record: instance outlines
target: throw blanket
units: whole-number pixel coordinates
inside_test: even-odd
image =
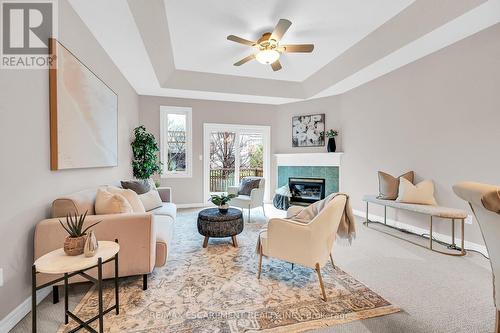
[[[308,223],[314,219],[336,196],[341,195],[346,197],[346,202],[341,220],[337,232],[337,236],[343,239],[347,239],[350,245],[355,237],[355,219],[352,210],[349,197],[346,193],[333,193],[324,199],[316,202],[301,210],[298,214],[287,217],[294,221],[304,223]]]

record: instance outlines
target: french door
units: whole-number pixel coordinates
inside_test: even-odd
[[[206,199],[211,195],[209,194],[227,192],[228,186],[237,186],[240,182],[241,178],[248,176],[257,176],[266,178],[265,200],[269,200],[269,173],[270,167],[269,163],[270,159],[270,126],[258,126],[223,124],[207,124],[204,124],[204,192]]]

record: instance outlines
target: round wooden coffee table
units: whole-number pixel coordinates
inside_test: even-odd
[[[244,225],[242,213],[240,210],[230,207],[226,213],[221,213],[218,208],[208,208],[199,212],[197,222],[198,232],[205,237],[203,244],[204,249],[208,246],[208,242],[209,238],[218,238],[231,237],[234,247],[238,247],[236,236],[242,232]]]

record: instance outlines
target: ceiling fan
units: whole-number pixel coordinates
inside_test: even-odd
[[[308,53],[312,52],[314,48],[314,44],[290,44],[280,45],[279,43],[283,36],[292,24],[288,19],[280,19],[273,32],[266,32],[255,42],[233,35],[226,36],[228,40],[256,48],[256,53],[250,55],[233,64],[236,66],[240,66],[251,60],[255,59],[262,64],[270,64],[273,70],[278,72],[282,67],[279,59],[282,53],[293,52]]]

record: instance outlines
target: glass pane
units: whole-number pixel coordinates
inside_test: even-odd
[[[248,176],[254,176],[263,177],[263,141],[262,134],[254,134],[244,133],[240,135],[240,169],[239,178],[241,179]]]
[[[210,192],[227,192],[227,187],[235,185],[235,142],[236,134],[233,132],[212,132],[210,135]]]
[[[173,171],[180,172],[186,171],[186,116],[178,114],[168,114],[168,145],[167,170],[171,172]]]

